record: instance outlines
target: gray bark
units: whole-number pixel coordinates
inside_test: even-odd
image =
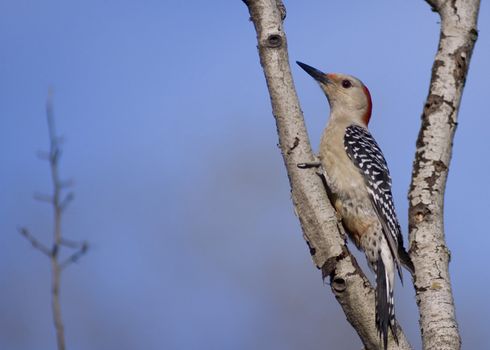
[[[296,164],[318,161],[313,154],[290,71],[286,38],[283,28],[283,21],[285,17],[285,8],[281,0],[245,0],[257,33],[258,49],[268,88],[279,137],[279,143],[290,182],[293,203],[302,227],[304,237],[308,245],[315,265],[322,270],[323,276],[330,278],[332,291],[342,307],[347,319],[358,333],[366,349],[380,349],[380,341],[375,326],[375,309],[373,289],[347,248],[344,234],[328,198],[324,187],[314,169],[299,169]],[[412,349],[400,327],[399,329],[400,346],[396,346],[392,339],[389,340],[389,349]]]
[[[443,214],[444,194],[452,150],[452,145],[461,98],[474,45],[478,34],[476,27],[480,0],[427,0],[433,10],[441,16],[441,28],[439,45],[432,70],[430,89],[422,116],[422,124],[418,138],[411,185],[409,192],[409,230],[410,254],[415,266],[415,280],[416,298],[420,315],[420,324],[424,349],[460,349],[461,341],[455,316],[455,310],[448,268],[450,256],[444,237]]]

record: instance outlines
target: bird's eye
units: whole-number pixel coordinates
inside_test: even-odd
[[[352,85],[351,81],[346,79],[342,81],[342,86],[345,88],[350,88]]]

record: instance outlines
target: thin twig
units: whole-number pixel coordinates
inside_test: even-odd
[[[52,201],[54,213],[53,252],[51,256],[52,276],[52,309],[57,338],[58,350],[65,350],[65,344],[64,327],[62,322],[61,309],[59,297],[59,292],[61,280],[61,267],[58,259],[59,255],[59,249],[62,239],[61,223],[62,215],[62,209],[60,201],[61,191],[58,166],[61,153],[59,146],[59,139],[56,135],[51,94],[49,94],[46,106],[48,129],[50,140],[49,160],[53,190]]]
[[[87,253],[89,247],[87,242],[82,242],[81,247],[69,257],[63,261],[60,265],[61,270],[63,270],[69,266],[70,264],[75,263],[84,255]]]
[[[51,251],[43,244],[39,241],[32,235],[30,233],[27,228],[19,228],[18,230],[20,234],[28,240],[34,248],[38,250],[44,254],[49,257],[51,255]]]
[[[46,108],[50,147],[48,152],[38,152],[38,157],[49,162],[53,192],[51,195],[41,194],[35,194],[34,199],[51,204],[54,212],[54,224],[52,248],[49,249],[30,234],[28,230],[24,228],[19,229],[19,232],[37,249],[49,257],[51,265],[51,291],[53,319],[56,333],[57,345],[57,350],[65,350],[65,337],[62,319],[60,301],[60,296],[61,274],[62,270],[71,264],[77,262],[88,250],[88,242],[76,242],[63,238],[61,224],[63,212],[74,198],[73,192],[63,193],[63,190],[73,185],[73,181],[69,180],[65,181],[60,179],[59,170],[59,162],[62,154],[61,145],[63,138],[57,136],[54,121],[53,109],[50,92],[47,99]],[[77,249],[68,258],[60,263],[60,251],[62,247]]]

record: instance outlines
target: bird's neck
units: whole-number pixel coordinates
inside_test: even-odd
[[[346,127],[353,124],[358,125],[363,127],[367,127],[366,116],[366,111],[360,110],[348,110],[341,108],[332,108],[328,121],[328,125],[334,125],[337,127]]]

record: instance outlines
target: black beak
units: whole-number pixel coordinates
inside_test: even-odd
[[[296,61],[297,64],[311,76],[317,81],[321,83],[326,84],[330,82],[327,77],[326,74],[308,65],[298,61]]]

